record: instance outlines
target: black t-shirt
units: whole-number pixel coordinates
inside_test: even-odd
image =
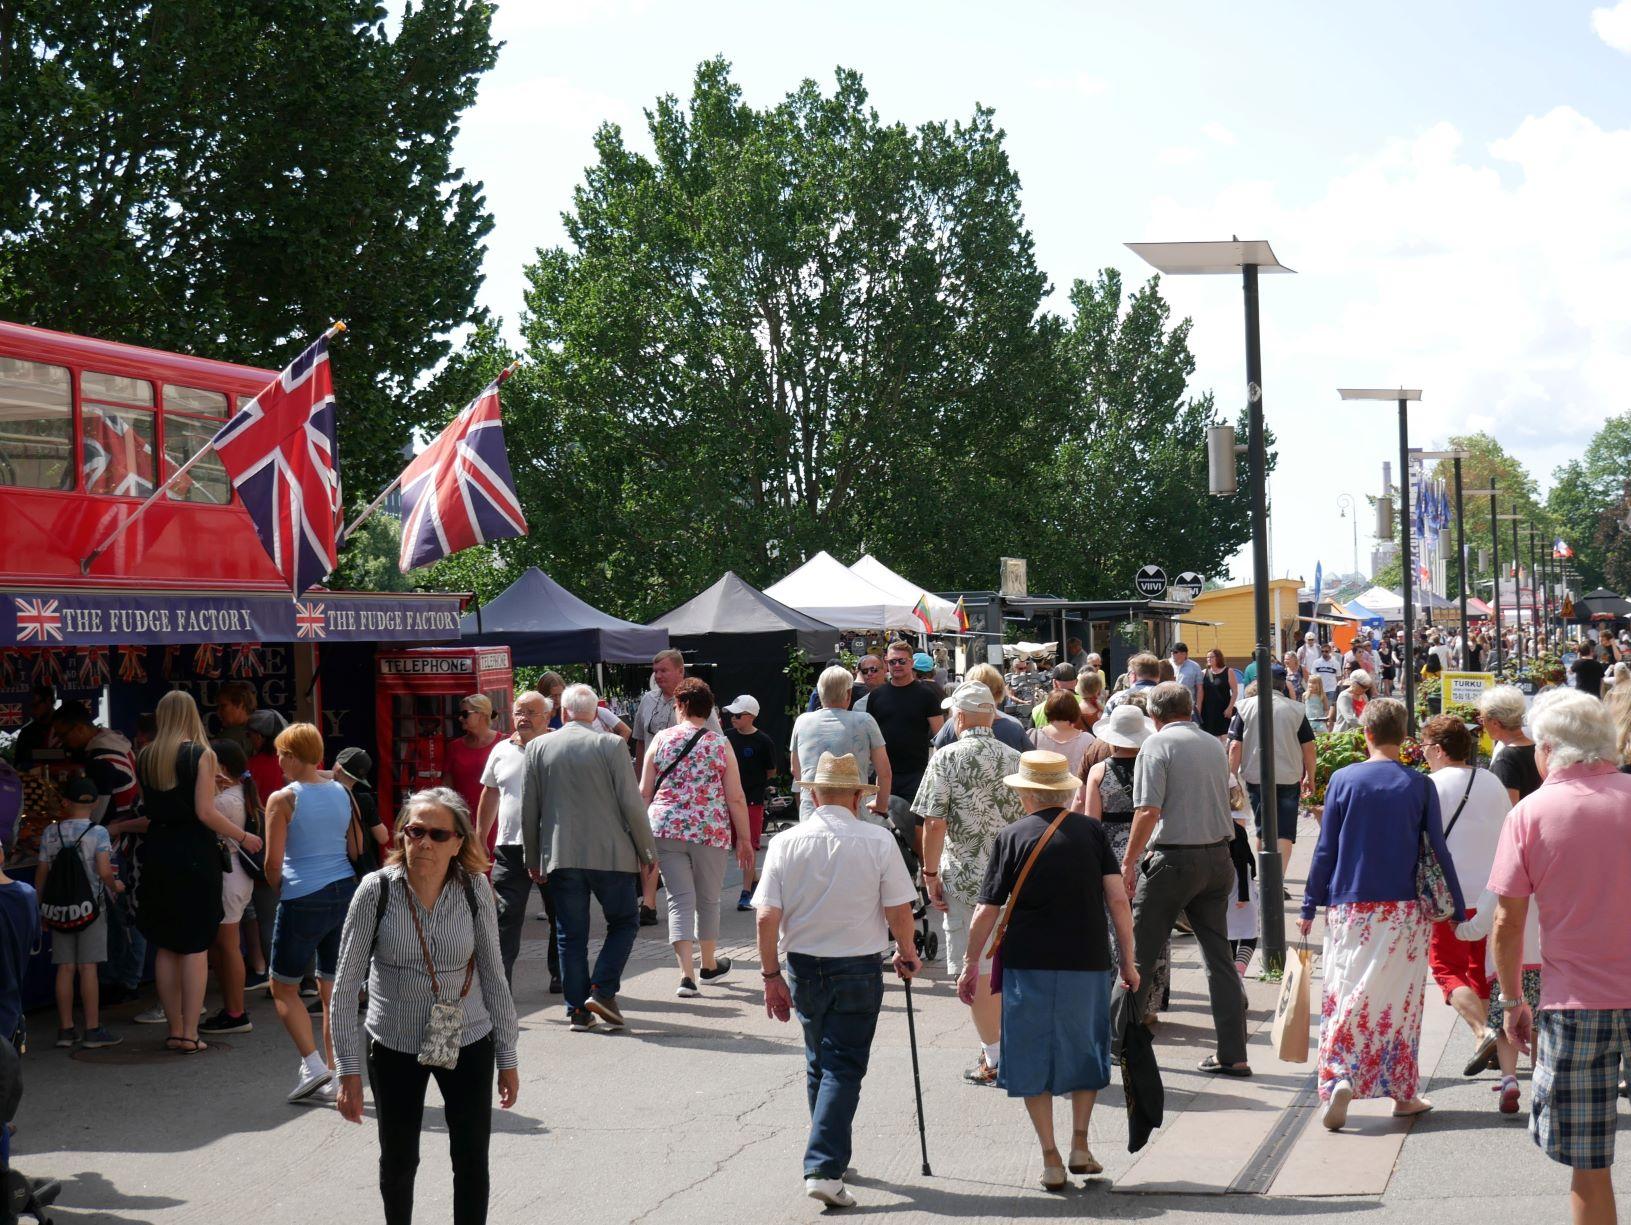
[[[1571,670],[1575,675],[1577,688],[1596,697],[1601,697],[1601,684],[1606,669],[1603,663],[1595,659],[1581,658],[1571,665]]]
[[[883,685],[867,694],[866,713],[874,718],[882,731],[892,771],[897,779],[907,776],[920,776],[926,767],[930,752],[931,734],[928,719],[944,716],[940,696],[927,684],[915,681],[907,686]]]
[[[733,726],[725,730],[724,734],[735,752],[745,798],[750,805],[764,803],[768,774],[776,766],[776,746],[770,736],[761,729],[756,728],[752,733],[744,735]]]
[[[1520,801],[1539,788],[1542,781],[1535,759],[1535,749],[1533,745],[1521,746],[1505,745],[1493,760],[1489,768],[1492,774],[1509,790],[1517,790]]]
[[[1068,815],[1043,850],[1021,890],[1003,942],[1002,961],[1007,969],[1102,971],[1112,969],[1102,877],[1119,874],[1120,867],[1101,823],[1077,812]],[[997,835],[978,899],[982,904],[1004,905],[1033,849],[1060,812],[1055,808],[1028,815],[1010,824]]]

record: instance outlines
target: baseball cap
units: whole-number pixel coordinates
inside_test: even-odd
[[[340,751],[334,759],[334,766],[354,780],[365,781],[371,773],[373,766],[371,758],[366,751],[358,747],[348,747]]]
[[[959,710],[969,713],[995,713],[996,705],[990,688],[980,682],[964,681],[942,703],[942,709]]]
[[[61,792],[63,799],[70,803],[87,804],[96,802],[100,794],[94,782],[84,775],[78,775],[67,781],[63,786]]]
[[[1305,633],[1305,641],[1317,641],[1317,635],[1312,631]]]
[[[1284,665],[1277,663],[1271,665],[1271,678],[1276,681],[1282,681],[1286,679],[1288,675],[1287,670]]]
[[[912,658],[912,665],[915,672],[929,673],[933,671],[935,666],[933,658],[928,653],[920,651],[914,654]]]
[[[267,708],[261,708],[252,712],[245,725],[252,731],[266,739],[274,738],[287,727],[287,722],[278,711]]]
[[[744,694],[739,696],[723,708],[729,714],[741,714],[745,713],[758,716],[761,710],[760,703],[753,696]]]

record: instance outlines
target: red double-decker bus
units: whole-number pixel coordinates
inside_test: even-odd
[[[276,372],[0,321],[0,583],[69,584],[75,587],[277,589],[283,585],[217,460],[207,455],[85,573],[80,562],[180,465],[202,448],[237,405],[261,391]]]

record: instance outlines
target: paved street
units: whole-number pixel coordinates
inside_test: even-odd
[[[852,1216],[885,1215],[898,1222],[1083,1217],[1184,1222],[1225,1217],[1476,1223],[1560,1219],[1567,1176],[1534,1149],[1522,1122],[1495,1114],[1490,1079],[1460,1079],[1472,1042],[1430,990],[1422,1057],[1436,1111],[1411,1126],[1356,1108],[1348,1134],[1307,1130],[1310,1065],[1275,1065],[1266,1048],[1272,987],[1252,982],[1255,1079],[1220,1083],[1189,1070],[1209,1049],[1210,1022],[1193,940],[1176,941],[1173,1008],[1157,1032],[1167,1091],[1167,1124],[1140,1155],[1128,1155],[1119,1088],[1108,1089],[1093,1120],[1093,1147],[1108,1173],[1060,1198],[1038,1188],[1039,1159],[1020,1103],[960,1081],[973,1052],[972,1031],[941,967],[915,992],[933,1177],[920,1175],[903,992],[890,988],[858,1120]],[[661,929],[643,929],[625,994],[628,1033],[570,1034],[545,991],[541,922],[519,968],[522,1094],[515,1110],[496,1120],[492,1221],[799,1222],[821,1214],[801,1193],[800,1162],[806,1120],[798,1030],[766,1020],[759,1005],[750,916],[727,909],[725,932],[742,969],[698,1000],[678,1001]],[[285,1105],[294,1058],[267,1001],[255,1005],[257,1029],[197,1058],[163,1055],[154,1028],[130,1025],[131,1007],[112,1014],[126,1046],[71,1056],[40,1043],[30,1056],[15,1159],[25,1172],[63,1179],[61,1221],[110,1224],[379,1218],[372,1130],[347,1126],[332,1109]],[[418,1219],[447,1221],[451,1191],[438,1109],[428,1109]],[[50,1017],[35,1014],[36,1038],[50,1033]],[[1631,1173],[1622,1162],[1621,1190],[1631,1190]]]

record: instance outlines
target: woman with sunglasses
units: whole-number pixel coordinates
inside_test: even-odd
[[[429,1080],[434,1076],[442,1099],[453,1174],[454,1225],[476,1225],[487,1220],[489,1193],[489,1146],[495,1065],[500,1107],[510,1109],[518,1096],[517,1019],[499,951],[496,903],[485,874],[488,864],[460,795],[441,786],[412,794],[404,806],[396,841],[382,870],[369,875],[358,889],[344,924],[336,992],[346,1004],[336,1014],[334,1044],[340,1081],[338,1104],[342,1118],[360,1125],[363,1117],[362,1074],[365,1064],[374,1100],[380,1149],[379,1178],[386,1225],[407,1225],[412,1217],[424,1104]],[[367,1014],[360,1031],[355,1003],[364,984],[368,989]]]
[[[493,727],[495,705],[485,694],[476,693],[462,699],[457,717],[462,734],[449,739],[446,747],[443,785],[452,789],[464,800],[468,811],[474,812],[478,810],[482,785],[481,780],[489,756],[503,737]],[[485,849],[490,861],[497,836],[497,822],[489,832],[489,842]]]

